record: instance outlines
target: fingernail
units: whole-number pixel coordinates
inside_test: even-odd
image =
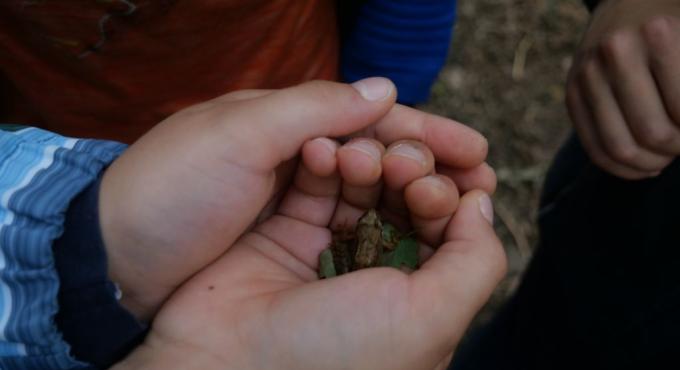
[[[452,182],[450,183],[446,180],[448,179],[444,177],[439,175],[430,175],[422,179],[427,182],[432,186],[436,188],[441,190],[446,191],[450,188]]]
[[[490,198],[486,193],[478,198],[479,205],[481,213],[486,220],[493,226],[494,220],[494,213],[493,206],[492,202]]]
[[[408,143],[399,143],[392,147],[389,151],[389,155],[396,155],[414,160],[422,164],[427,164],[427,159],[424,153],[419,149]]]
[[[335,154],[335,153],[337,149],[337,144],[330,139],[323,137],[319,138],[318,138],[311,140],[314,142],[319,143],[326,147],[329,151],[331,153]]]
[[[348,148],[359,151],[368,155],[378,162],[381,161],[382,153],[378,147],[369,140],[359,139],[354,139],[344,146]]]
[[[351,84],[362,96],[365,99],[371,101],[377,101],[382,100],[389,96],[393,88],[393,86],[388,79],[380,77],[372,77],[357,81]]]

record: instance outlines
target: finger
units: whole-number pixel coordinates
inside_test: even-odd
[[[305,166],[310,172],[316,176],[323,177],[329,176],[336,172],[337,168],[336,154],[339,147],[339,144],[333,140],[326,138],[316,138],[305,143],[302,148],[302,159]]]
[[[459,199],[458,191],[455,184],[450,178],[440,175],[429,175],[415,180],[406,187],[404,193],[404,197],[411,214],[411,222],[422,241],[433,246],[438,246],[441,242],[443,238],[443,233],[458,205]]]
[[[604,70],[598,58],[588,58],[584,63],[580,80],[581,86],[593,115],[596,131],[604,147],[605,151],[613,160],[644,172],[653,172],[661,170],[669,163],[669,158],[649,151],[639,145],[634,138],[626,122],[619,105],[614,96],[608,81],[605,79]]]
[[[382,161],[383,173],[384,180],[387,187],[392,190],[402,190],[409,183],[416,179],[434,171],[434,157],[429,147],[420,142],[412,140],[402,140],[391,144],[387,149]]]
[[[341,196],[337,204],[330,226],[331,230],[336,230],[344,228],[353,227],[366,212],[369,209],[377,207],[377,202],[380,198],[381,192],[383,186],[382,181],[378,181],[374,184],[360,187],[342,184]],[[384,219],[389,222],[389,217]],[[385,215],[381,211],[381,216]]]
[[[467,325],[490,296],[495,287],[504,275],[506,270],[506,259],[503,248],[492,227],[493,211],[489,196],[480,191],[470,191],[462,197],[458,209],[447,228],[444,242],[430,259],[411,275],[413,300],[413,315],[420,318],[421,323],[433,342],[447,343],[451,349],[462,336]],[[444,318],[448,321],[430,319],[435,318]]]
[[[338,147],[338,143],[327,138],[318,138],[306,142],[303,146],[301,151],[302,155],[302,163],[311,176],[308,177],[312,178],[314,177],[321,178],[332,177],[333,174],[337,174],[336,152]],[[274,187],[274,194],[270,200],[260,213],[254,224],[257,224],[267,219],[279,209],[282,200],[286,194],[284,187],[289,185],[291,176],[297,168],[297,161],[291,160],[276,167],[276,179]]]
[[[393,223],[398,227],[403,228],[409,226],[409,211],[405,201],[403,193],[406,186],[413,181],[434,172],[434,156],[427,146],[420,142],[412,140],[402,140],[391,144],[387,149],[382,161],[383,171],[383,177],[385,184],[381,201],[381,208],[384,215],[388,221]]]
[[[572,81],[570,81],[567,87],[566,96],[566,102],[571,120],[584,148],[593,163],[604,170],[622,178],[633,180],[647,178],[653,174],[649,172],[643,171],[615,161],[604,151],[602,143],[595,129],[590,109],[583,99],[583,95],[579,84]]]
[[[331,226],[335,228],[354,225],[367,209],[375,208],[380,198],[382,187],[381,175],[382,171],[381,160],[385,150],[382,144],[376,140],[364,138],[358,138],[352,140],[340,148],[338,152],[338,165],[342,180],[342,187],[341,196]]]
[[[292,270],[297,272],[301,277],[310,278],[310,271],[300,267],[299,261],[312,270],[316,268],[321,247],[325,246],[330,237],[326,228],[333,216],[340,191],[340,178],[335,161],[337,144],[331,140],[320,138],[306,142],[303,151],[303,155],[294,177],[293,184],[286,193],[277,211],[278,215],[270,218],[265,222],[257,226],[255,230],[281,246],[281,250],[274,248],[259,251],[288,266]],[[323,241],[311,243],[312,240]],[[316,166],[315,170],[309,169]],[[293,259],[286,257],[290,255]]]
[[[680,152],[680,129],[674,125],[667,113],[661,96],[650,70],[641,39],[635,34],[627,32],[620,32],[611,36],[602,42],[602,55],[605,62],[611,86],[615,96],[624,115],[625,120],[637,143],[651,152],[670,156],[674,156]]]
[[[475,189],[482,190],[488,194],[492,194],[495,192],[497,184],[497,180],[495,172],[492,167],[485,163],[483,163],[476,167],[468,169],[461,169],[443,165],[436,165],[436,172],[452,179],[462,194]]]
[[[332,140],[325,138],[318,138],[306,142],[302,149],[302,160],[296,170],[292,186],[287,191],[277,210],[279,214],[318,226],[326,226],[330,220],[337,202],[340,186],[340,178],[337,169],[336,156],[338,144]]]
[[[339,170],[343,180],[348,185],[357,187],[373,185],[380,179],[382,172],[381,160],[386,148],[379,142],[371,139],[363,138],[358,138],[347,143],[338,149],[337,156]]]
[[[655,80],[659,87],[667,111],[675,126],[680,127],[680,70],[678,67],[680,64],[680,51],[677,46],[677,41],[680,35],[680,25],[677,20],[669,17],[658,17],[652,19],[646,24],[642,28],[645,41],[649,49],[649,58]]]
[[[318,226],[324,227],[328,225],[331,219],[337,203],[337,199],[340,191],[340,176],[336,173],[323,177],[314,175],[302,162],[298,167],[294,180],[294,185],[286,192],[277,212],[279,214],[307,223]]]
[[[381,178],[382,170],[381,160],[385,150],[384,146],[380,142],[370,139],[362,138],[353,140],[341,147],[338,153],[338,158],[339,168],[342,179],[342,196],[340,202],[349,204],[355,208],[366,210],[375,207],[379,199],[382,186]]]
[[[279,163],[296,155],[305,141],[319,137],[336,137],[360,130],[384,116],[393,106],[396,94],[394,86],[389,80],[382,78],[369,78],[350,85],[323,81],[314,81],[290,88],[277,91],[260,98],[241,101],[229,110],[231,124],[223,125],[224,135],[232,138],[231,145],[224,148],[228,155],[237,158],[246,151],[252,154],[244,159],[244,166],[256,170],[268,171]]]
[[[454,167],[463,168],[472,168],[479,165],[485,160],[488,150],[487,140],[478,132],[460,123],[450,119],[419,111],[410,107],[395,105],[391,111],[376,123],[367,134],[371,135],[386,145],[402,140],[410,140],[423,142],[433,152],[437,162]]]

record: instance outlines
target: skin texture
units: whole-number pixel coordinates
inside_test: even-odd
[[[367,269],[327,280],[316,279],[318,255],[331,241],[330,224],[348,210],[337,207],[341,202],[352,203],[341,193],[347,184],[339,169],[345,166],[355,166],[358,170],[350,177],[359,184],[369,184],[377,169],[386,176],[397,176],[369,155],[343,157],[338,154],[345,150],[354,150],[351,143],[327,151],[319,157],[304,156],[276,212],[239,238],[219,259],[186,282],[162,308],[145,343],[114,369],[355,369],[444,369],[467,326],[505,272],[505,258],[502,247],[482,209],[487,194],[479,190],[468,191],[450,211],[448,224],[429,228],[443,242],[419,270],[409,275],[390,268]],[[424,181],[432,176],[423,172],[404,184],[406,192],[417,183],[421,199],[402,201],[420,219],[433,219],[433,213],[414,206],[420,201],[430,202],[444,194],[457,194],[456,186]],[[359,190],[349,197],[376,204],[382,194],[366,185],[363,197]],[[395,168],[407,168],[413,164],[405,157],[402,163],[394,163]],[[304,145],[328,144],[325,138],[311,141]]]
[[[673,0],[608,0],[600,3],[592,17],[590,25],[578,50],[567,83],[567,105],[575,128],[587,152],[595,164],[614,175],[628,179],[642,179],[658,175],[680,152],[680,51],[677,47],[677,41],[680,37],[680,2]]]
[[[340,184],[343,194],[330,223],[344,222],[353,223],[368,205],[381,202],[381,208],[403,217],[407,209],[399,196],[414,179],[433,175],[435,164],[453,180],[460,179],[464,186],[455,187],[452,180],[438,196],[458,200],[458,193],[477,188],[490,193],[495,189],[495,177],[492,170],[484,164],[487,148],[486,140],[478,133],[456,122],[394,104],[396,92],[389,80],[375,78],[362,81],[353,86],[328,82],[313,82],[278,91],[238,91],[183,110],[158,125],[127,150],[104,174],[100,196],[100,221],[109,260],[109,276],[122,287],[124,305],[140,319],[150,321],[166,301],[183,283],[231,249],[246,231],[270,218],[274,211],[282,209],[301,220],[324,212],[315,198],[303,198],[305,203],[298,202],[288,188],[316,171],[314,176],[325,176],[318,186],[325,191],[324,181]],[[425,213],[412,216],[426,226],[439,240],[450,213],[441,217]],[[394,144],[404,140],[406,147],[415,145],[426,160],[400,155]],[[366,168],[366,174],[353,179],[342,168]],[[330,138],[364,135],[342,146]],[[296,172],[296,159],[300,154],[308,166]],[[389,180],[384,192],[381,177],[383,166]],[[336,182],[341,174],[349,176],[345,182]],[[362,139],[365,147],[356,146]],[[436,238],[424,235],[425,241]]]

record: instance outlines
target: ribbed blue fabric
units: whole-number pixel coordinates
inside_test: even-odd
[[[107,141],[70,139],[43,130],[28,128],[11,132],[3,131],[0,124],[0,369],[83,369],[88,365],[76,360],[69,354],[70,347],[62,338],[53,320],[58,309],[57,298],[59,283],[51,248],[53,241],[62,233],[64,214],[71,200],[96,178],[100,171],[121,153],[126,147],[122,144]]]
[[[413,104],[423,102],[429,97],[430,89],[446,60],[456,17],[456,0],[367,0],[360,5],[352,28],[348,30],[343,41],[341,60],[341,75],[345,81],[352,82],[369,76],[382,76],[390,78],[397,85],[399,103]]]
[[[144,340],[149,326],[139,321],[119,303],[118,287],[109,279],[107,252],[101,233],[99,214],[99,197],[101,181],[103,177],[103,171],[97,180],[75,197],[70,203],[64,219],[64,232],[52,245],[54,263],[59,276],[60,284],[58,296],[59,311],[54,319],[63,338],[71,347],[71,355],[80,360],[88,363],[97,369],[107,369],[124,358]]]

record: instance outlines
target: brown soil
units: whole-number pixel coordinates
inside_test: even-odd
[[[479,321],[485,321],[515,288],[537,241],[536,216],[539,196],[545,173],[556,150],[569,132],[570,126],[564,103],[564,85],[572,54],[587,23],[588,13],[580,0],[459,0],[459,18],[448,63],[434,87],[430,102],[419,108],[464,122],[481,132],[489,139],[490,149],[488,161],[496,170],[498,177],[498,189],[494,197],[496,216],[496,229],[504,244],[509,260],[509,273],[479,317]]]

